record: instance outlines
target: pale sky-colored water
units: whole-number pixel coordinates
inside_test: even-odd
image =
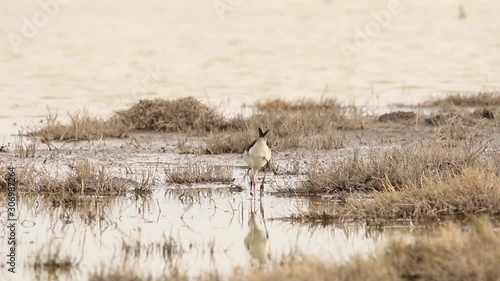
[[[236,112],[242,102],[251,103],[260,98],[319,96],[327,89],[325,95],[338,97],[341,101],[376,107],[398,102],[415,103],[429,96],[450,91],[474,91],[496,89],[500,86],[500,43],[499,39],[500,23],[497,18],[500,2],[493,0],[469,1],[450,0],[436,1],[396,1],[380,0],[368,1],[312,0],[273,1],[253,0],[228,1],[236,6],[221,11],[225,0],[193,1],[104,1],[65,0],[50,6],[51,16],[43,15],[45,1],[3,1],[0,16],[0,91],[3,106],[0,112],[1,129],[13,131],[12,122],[44,116],[48,108],[62,112],[86,106],[96,113],[105,114],[142,98],[195,96],[211,104],[224,104],[225,111]],[[467,18],[459,19],[459,7],[462,3]],[[359,30],[368,35],[363,39]],[[387,8],[394,4],[398,9]]]

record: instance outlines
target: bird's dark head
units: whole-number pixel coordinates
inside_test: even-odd
[[[261,128],[258,128],[259,133],[259,137],[264,138],[265,138],[267,134],[270,130],[268,130],[264,132],[263,131]]]

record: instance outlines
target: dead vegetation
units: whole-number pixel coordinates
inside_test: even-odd
[[[411,242],[393,238],[384,249],[366,257],[357,256],[346,262],[327,261],[302,255],[289,255],[268,267],[257,267],[245,269],[237,268],[226,277],[214,271],[201,273],[198,277],[189,277],[188,273],[177,268],[171,269],[162,277],[143,277],[135,270],[112,270],[108,273],[94,273],[89,279],[93,281],[133,280],[137,281],[146,280],[150,281],[177,280],[219,281],[223,280],[242,281],[307,280],[316,281],[339,280],[404,281],[427,280],[433,281],[454,280],[476,280],[480,281],[497,280],[500,275],[500,268],[497,266],[500,262],[498,251],[500,247],[500,236],[496,232],[488,219],[483,218],[476,221],[473,227],[464,231],[457,224],[447,224],[427,235],[418,236]]]
[[[500,106],[500,93],[496,92],[481,92],[476,94],[450,94],[443,98],[437,98],[431,99],[419,105],[419,106],[424,107],[439,107],[443,108],[456,107],[496,107]]]
[[[193,162],[183,166],[168,166],[165,170],[167,177],[167,182],[178,184],[212,183],[229,183],[234,180],[233,175],[233,169],[231,166],[223,165],[215,165],[204,163]]]
[[[395,112],[392,112],[383,114],[378,117],[379,122],[389,122],[410,121],[415,121],[417,116],[414,112],[408,111],[399,111]]]
[[[142,100],[128,109],[116,112],[117,118],[125,125],[136,130],[145,130],[171,132],[208,131],[217,130],[226,127],[227,123],[222,116],[212,108],[205,105],[198,100],[192,97],[187,97],[174,100],[165,100],[161,99],[149,100]]]
[[[339,131],[364,129],[366,121],[359,107],[353,106],[341,107],[335,99],[322,99],[318,100],[306,99],[291,101],[287,101],[279,99],[270,100],[256,104],[257,112],[248,117],[238,116],[228,119],[214,109],[205,105],[193,97],[172,100],[142,100],[128,109],[117,112],[108,119],[98,118],[90,115],[87,110],[69,114],[70,124],[63,124],[58,121],[56,116],[49,114],[44,123],[28,135],[39,136],[43,141],[88,140],[101,139],[107,137],[124,137],[135,130],[144,130],[170,132],[179,132],[204,135],[209,133],[206,146],[201,151],[212,154],[241,152],[248,143],[255,137],[255,133],[258,127],[271,128],[274,136],[273,144],[278,148],[284,148],[313,147],[319,149],[333,149],[341,147]],[[192,150],[183,149],[182,153],[192,153]]]
[[[321,98],[318,102],[317,100],[304,98],[298,100],[290,101],[280,98],[275,98],[256,103],[256,107],[258,111],[267,112],[292,111],[304,111],[327,110],[338,112],[341,110],[341,105],[336,99],[332,98]]]
[[[423,178],[420,183],[412,182],[396,190],[373,193],[370,199],[352,197],[348,199],[346,203],[340,204],[333,202],[326,202],[310,206],[309,209],[294,215],[293,219],[308,221],[335,222],[359,220],[367,220],[379,222],[397,220],[395,221],[410,220],[414,222],[421,222],[436,221],[449,218],[456,218],[464,220],[469,220],[480,214],[487,214],[493,217],[500,217],[500,177],[496,174],[491,172],[479,171],[475,169],[464,169],[461,173],[446,179],[436,176],[429,178]]]
[[[35,128],[27,135],[40,137],[43,142],[54,141],[68,141],[91,140],[96,140],[108,137],[119,138],[127,137],[131,130],[131,128],[126,126],[116,118],[105,119],[91,115],[87,110],[83,110],[68,114],[69,119],[69,123],[65,124],[61,123],[58,119],[58,115],[52,115],[50,112],[43,123],[35,126]]]
[[[308,176],[308,181],[298,188],[296,192],[300,193],[319,194],[343,192],[397,190],[410,184],[421,186],[424,180],[430,178],[436,178],[445,179],[462,174],[465,169],[472,168],[500,173],[500,169],[497,154],[490,146],[488,142],[475,141],[471,139],[446,147],[441,143],[437,142],[412,145],[405,147],[397,147],[386,150],[369,150],[365,156],[357,149],[343,159],[333,161],[329,167],[311,170]]]
[[[206,152],[211,154],[230,153],[242,153],[247,144],[256,138],[257,127],[271,128],[271,132],[268,138],[268,143],[272,148],[281,149],[306,148],[321,149],[337,149],[343,146],[343,136],[341,132],[347,130],[360,130],[364,128],[367,121],[360,109],[354,106],[340,107],[336,101],[332,99],[315,101],[311,100],[287,101],[279,99],[258,103],[257,108],[263,109],[246,118],[240,117],[233,118],[229,121],[234,129],[230,131],[216,132],[209,135],[207,141]]]
[[[31,138],[30,138],[29,142],[25,142],[22,138],[18,138],[15,144],[15,147],[14,156],[20,158],[33,158],[35,157],[36,147],[36,143],[35,139]]]
[[[152,177],[148,174],[143,174],[139,181],[117,177],[104,165],[96,163],[86,160],[82,160],[71,166],[69,171],[61,176],[59,173],[51,173],[47,170],[43,170],[28,166],[24,168],[20,183],[25,191],[37,193],[57,194],[63,198],[72,198],[85,195],[113,196],[123,195],[130,190],[137,194],[141,194],[150,193],[152,189]]]

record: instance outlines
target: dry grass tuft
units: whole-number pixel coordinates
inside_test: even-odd
[[[128,109],[116,112],[116,116],[120,121],[128,126],[137,130],[147,130],[171,132],[207,131],[219,129],[227,125],[223,117],[212,108],[205,105],[198,100],[192,97],[188,97],[172,100],[157,99],[151,100],[141,100],[136,104]]]
[[[73,141],[84,140],[92,140],[101,139],[106,137],[121,138],[125,137],[130,133],[130,128],[125,126],[117,118],[111,118],[106,120],[98,117],[92,116],[87,110],[83,110],[68,114],[70,120],[69,124],[64,124],[58,121],[58,116],[49,113],[45,121],[42,125],[36,127],[34,131],[28,133],[28,135],[40,137],[44,141],[65,141],[69,140]]]
[[[200,163],[194,162],[181,167],[177,166],[170,166],[165,169],[165,172],[167,176],[167,182],[179,184],[209,183],[229,183],[234,180],[233,175],[233,169],[231,166],[223,165],[213,165],[204,163]]]
[[[253,132],[248,130],[230,133],[226,132],[219,132],[211,133],[207,138],[206,144],[204,152],[208,154],[238,153],[242,153],[246,147],[252,140],[256,138],[257,129]]]
[[[323,193],[335,193],[341,191],[354,192],[352,191],[391,190],[398,189],[409,184],[421,186],[424,179],[435,177],[445,179],[461,174],[465,168],[490,169],[496,172],[500,172],[500,168],[495,161],[495,152],[489,151],[486,143],[473,143],[468,141],[457,144],[453,147],[444,147],[438,143],[417,145],[393,148],[386,151],[369,151],[365,157],[358,150],[343,159],[335,161],[327,168],[312,170],[308,176],[308,181],[298,187],[297,192],[314,194]]]
[[[420,106],[429,107],[440,107],[444,108],[451,107],[496,107],[500,106],[500,93],[496,92],[482,92],[475,94],[450,94],[444,98],[432,99],[421,104]]]
[[[132,187],[135,194],[143,194],[151,192],[152,179],[149,174],[142,175],[141,183],[133,180],[115,177],[105,165],[93,163],[87,160],[76,163],[71,169],[67,176],[61,177],[51,175],[46,171],[33,168],[25,167],[25,176],[26,180],[23,184],[30,191],[41,193],[57,194],[64,198],[85,195],[97,195],[102,196],[119,195],[123,195]]]
[[[397,191],[375,192],[372,199],[349,199],[346,204],[339,204],[331,203],[312,206],[306,211],[294,216],[293,219],[328,222],[350,220],[363,220],[367,219],[384,221],[391,220],[434,221],[451,217],[463,219],[469,219],[479,214],[486,214],[496,217],[500,217],[500,189],[498,185],[500,177],[494,173],[481,171],[474,169],[464,169],[462,173],[447,179],[440,178],[436,176],[432,178],[425,178],[419,183],[409,183]]]
[[[31,139],[29,143],[25,143],[22,138],[18,138],[16,141],[15,146],[14,156],[20,158],[34,158],[35,156],[36,147],[36,143],[34,139]]]
[[[392,112],[380,115],[378,118],[378,121],[383,122],[394,122],[411,121],[415,121],[416,117],[416,113],[409,111],[399,111],[395,112]]]
[[[323,98],[319,100],[309,99],[306,98],[298,100],[290,101],[280,98],[274,99],[268,99],[264,101],[255,103],[257,110],[265,112],[266,111],[274,112],[287,111],[301,111],[322,110],[340,111],[341,107],[340,103],[334,98]]]
[[[337,103],[333,99],[325,104],[308,100],[293,101],[273,100],[268,103],[264,102],[259,106],[264,111],[258,112],[247,118],[238,117],[228,121],[233,129],[229,132],[218,132],[209,134],[205,151],[210,154],[231,153],[241,153],[248,144],[257,137],[257,128],[271,128],[268,140],[268,144],[277,149],[311,148],[320,149],[337,149],[341,147],[343,137],[339,136],[339,131],[348,130],[359,130],[365,127],[365,120],[358,107],[352,106],[343,108],[332,105]],[[280,110],[276,108],[287,108],[287,110]]]
[[[473,229],[465,232],[461,230],[459,226],[455,225],[441,228],[435,235],[419,238],[413,244],[405,244],[401,242],[393,242],[384,253],[384,257],[402,280],[497,280],[500,275],[500,269],[497,265],[500,261],[500,255],[498,251],[500,247],[500,237],[495,231],[487,219],[477,220]]]

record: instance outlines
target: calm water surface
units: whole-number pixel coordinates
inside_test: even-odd
[[[91,200],[82,207],[73,208],[53,205],[50,200],[45,200],[41,197],[21,197],[19,201],[19,213],[17,258],[18,262],[16,280],[32,280],[45,271],[33,271],[29,265],[33,263],[37,253],[54,256],[60,248],[60,258],[70,257],[72,261],[79,262],[78,270],[72,270],[69,276],[62,274],[59,280],[86,280],[90,273],[104,269],[126,265],[139,273],[157,276],[168,271],[169,266],[177,266],[195,276],[205,271],[216,269],[223,274],[231,272],[235,266],[257,266],[279,261],[283,255],[302,253],[342,261],[355,254],[369,253],[384,243],[388,237],[406,235],[407,230],[386,231],[382,233],[370,232],[362,226],[328,227],[313,227],[269,219],[283,217],[300,208],[307,208],[308,200],[265,196],[262,201],[252,200],[241,194],[222,193],[212,197],[196,196],[194,200],[179,200],[177,192],[158,191],[149,199],[137,199],[132,198],[109,200],[96,204],[96,200]],[[161,247],[168,241],[174,241],[176,251],[171,258],[162,253]],[[0,212],[3,224],[7,215],[3,203]],[[0,270],[1,279],[12,277],[4,270]],[[0,237],[2,250],[7,246],[5,237]],[[128,254],[123,248],[127,245],[133,248]],[[255,211],[255,218],[251,220],[251,211]]]

